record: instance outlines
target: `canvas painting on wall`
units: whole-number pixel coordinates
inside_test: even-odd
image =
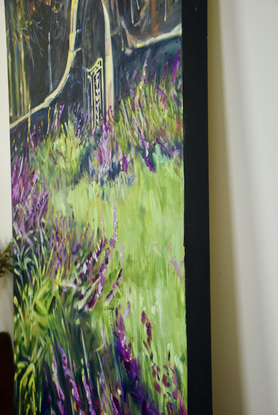
[[[190,337],[192,301],[202,310],[200,299],[190,296],[190,290],[194,285],[194,274],[190,274],[190,256],[187,260],[187,231],[195,220],[187,222],[187,194],[195,180],[185,164],[191,150],[187,138],[187,119],[190,138],[190,85],[199,81],[185,79],[191,56],[186,46],[192,29],[187,22],[187,9],[199,20],[192,32],[192,38],[206,9],[180,0],[5,0],[9,86],[14,274],[14,400],[15,414],[91,414],[150,414],[198,414],[190,406],[190,387],[202,399],[204,379],[194,382],[190,375],[190,350],[195,349]],[[196,323],[192,336],[202,328]],[[206,149],[199,145],[199,151],[206,156]],[[205,341],[209,351],[209,335]]]

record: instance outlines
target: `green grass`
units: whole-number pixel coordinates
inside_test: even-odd
[[[186,343],[185,320],[185,283],[182,262],[184,258],[183,237],[183,216],[184,208],[182,163],[178,166],[172,161],[167,161],[159,166],[159,173],[153,174],[142,162],[137,162],[135,167],[136,181],[131,187],[118,182],[114,186],[105,185],[100,189],[93,191],[91,184],[83,180],[69,194],[68,200],[74,212],[80,227],[87,220],[92,223],[95,219],[94,226],[98,229],[102,219],[109,235],[112,231],[111,226],[113,222],[113,207],[116,202],[118,221],[118,239],[123,248],[124,266],[124,282],[119,290],[119,302],[125,310],[128,300],[131,305],[130,316],[126,324],[135,355],[140,355],[142,351],[142,345],[145,338],[144,328],[140,321],[142,310],[146,311],[153,324],[154,341],[153,352],[155,362],[161,367],[167,363],[169,350],[171,355],[171,361],[177,365],[181,373],[182,389],[186,391]],[[145,380],[152,389],[153,382],[149,380],[149,364],[147,360]],[[180,280],[172,261],[179,263],[182,276]],[[142,363],[144,369],[144,359]]]

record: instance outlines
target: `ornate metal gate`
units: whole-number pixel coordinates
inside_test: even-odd
[[[83,101],[92,118],[92,125],[94,129],[99,126],[102,119],[105,115],[104,87],[103,62],[103,58],[98,58],[94,65],[88,69],[83,67]]]

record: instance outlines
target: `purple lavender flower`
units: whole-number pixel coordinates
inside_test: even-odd
[[[49,154],[51,158],[54,163],[54,165],[57,165],[57,162],[55,158],[54,157],[53,153],[51,151],[50,154]]]
[[[117,340],[116,342],[117,350],[119,354],[120,360],[123,364],[126,372],[129,378],[132,382],[133,387],[131,395],[135,402],[139,404],[142,410],[142,414],[149,415],[160,415],[153,401],[150,400],[146,391],[141,384],[141,373],[139,364],[136,358],[132,357],[131,344],[127,342],[127,336],[123,319],[122,315],[120,313],[120,308],[116,308],[116,324],[115,335]]]
[[[65,396],[62,390],[58,380],[58,375],[57,364],[54,352],[52,347],[52,355],[54,374],[54,380],[56,388],[58,395],[58,402],[57,400],[58,407],[60,411],[61,415],[67,415],[67,412],[64,404],[65,398]]]
[[[155,170],[154,166],[150,163],[148,156],[144,156],[146,157],[144,158],[146,166],[148,167],[150,171],[155,171]]]
[[[96,414],[93,408],[93,405],[91,391],[86,381],[86,378],[83,374],[82,378],[85,390],[88,403],[89,407],[89,414],[92,415],[96,415]]]
[[[172,69],[171,80],[174,86],[176,79],[177,73],[179,65],[179,61],[180,49],[179,49],[176,54],[174,60],[173,66]]]
[[[80,410],[80,412],[85,414],[83,410],[83,403],[79,395],[78,389],[72,373],[70,369],[68,368],[67,357],[61,345],[59,343],[58,347],[62,358],[62,364],[63,370],[65,375],[72,387],[72,391],[73,399],[76,405],[78,410]]]
[[[164,83],[167,74],[169,62],[167,61],[164,67],[163,74],[163,81]]]
[[[152,64],[153,64],[153,70],[152,79],[156,78],[155,77],[156,72],[157,58],[155,58]]]

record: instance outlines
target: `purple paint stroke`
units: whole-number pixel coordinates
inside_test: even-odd
[[[103,157],[101,148],[98,148],[98,158],[100,166],[102,166],[103,162]]]
[[[147,156],[144,157],[144,158],[146,166],[150,169],[149,170],[153,172],[154,170],[155,172],[155,168],[154,167],[150,162]]]
[[[122,279],[122,269],[121,269],[116,281],[115,282],[112,287],[113,287],[113,288],[107,296],[106,299],[106,301],[110,302],[114,297],[116,293],[116,291],[119,285],[122,281],[123,277]]]
[[[118,399],[114,396],[112,396],[112,404],[113,414],[116,415],[122,415],[122,413],[120,405]]]
[[[127,336],[123,319],[123,318],[118,307],[116,310],[116,327],[115,331],[116,341],[116,346],[119,354],[120,360],[123,364],[126,372],[129,378],[132,383],[132,390],[131,395],[134,401],[141,406],[142,414],[149,415],[160,415],[157,409],[155,406],[154,402],[149,400],[147,392],[140,384],[141,378],[141,373],[139,365],[137,359],[132,357],[131,348],[131,343],[127,344]]]
[[[172,395],[173,395],[174,400],[176,400],[177,402],[178,398],[178,388],[176,388],[173,393]]]
[[[52,356],[54,372],[54,379],[59,399],[61,399],[63,402],[65,399],[65,397],[63,392],[61,388],[58,380],[57,369],[57,364],[55,356],[53,349],[52,350]]]
[[[120,252],[120,256],[121,264],[122,268],[124,268],[124,257],[123,246],[121,242],[119,245]]]
[[[56,161],[52,152],[49,153],[51,158],[55,165],[57,165],[57,161]]]
[[[181,415],[187,415],[187,412],[184,401],[183,396],[180,396],[179,402],[181,413]]]
[[[170,387],[170,385],[167,380],[167,376],[164,374],[163,373],[162,382],[165,387],[169,387],[166,385],[169,385]]]
[[[128,301],[125,312],[124,313],[124,317],[127,319],[129,315],[130,311],[130,301]]]
[[[143,311],[141,317],[141,322],[145,325],[147,330],[146,330],[148,338],[148,342],[150,346],[150,344],[152,340],[152,328],[151,323],[145,312],[146,311]]]
[[[66,158],[65,157],[57,148],[56,150],[57,154],[66,162]]]
[[[107,343],[106,342],[104,330],[104,326],[102,324],[101,333],[102,333],[102,337],[105,348],[107,348]]]
[[[161,389],[160,385],[156,382],[155,381],[154,386],[155,388],[160,395],[161,393]]]
[[[149,52],[148,53],[144,62],[142,73],[141,81],[145,83],[146,81],[146,69],[148,64]]]
[[[153,70],[152,79],[154,79],[156,74],[157,59],[158,58],[155,58],[152,64],[153,66]]]
[[[67,415],[67,413],[66,408],[65,408],[63,403],[61,402],[63,401],[58,400],[58,407],[61,413],[61,415]]]
[[[159,146],[164,154],[170,158],[171,158],[171,154],[169,152],[165,147],[161,141],[157,138],[156,141]]]
[[[82,378],[85,391],[89,407],[89,414],[92,415],[96,415],[96,414],[93,408],[93,405],[91,391],[86,381],[86,378],[84,374],[82,377]]]
[[[163,81],[164,83],[167,73],[168,69],[169,61],[167,61],[164,67],[163,74]]]
[[[157,85],[157,90],[159,95],[166,100],[167,98],[167,96],[165,92],[158,86]]]
[[[180,49],[179,49],[176,54],[174,60],[172,69],[171,80],[173,84],[175,84],[177,73],[179,65],[179,61]]]
[[[181,100],[178,97],[173,91],[172,89],[170,93],[171,93],[171,95],[172,101],[176,102],[179,106],[181,108],[183,108],[183,104]]]
[[[106,413],[106,407],[105,402],[108,402],[106,395],[105,397],[105,393],[104,376],[102,370],[99,375],[99,383],[101,391],[102,392],[100,397],[103,410],[104,410],[104,413]]]
[[[127,115],[124,104],[123,103],[122,108],[124,117],[125,123],[128,127],[129,123],[128,120]]]
[[[128,168],[128,164],[127,159],[124,153],[123,152],[122,161],[122,171],[126,173],[127,173]]]
[[[82,415],[85,414],[83,408],[83,403],[79,395],[78,389],[72,373],[70,369],[68,367],[67,357],[61,345],[59,343],[58,346],[62,359],[62,364],[63,370],[65,375],[72,387],[72,391],[73,399],[78,409]]]
[[[51,193],[46,187],[44,182],[40,183],[39,191],[37,188],[37,183],[39,180],[39,171],[31,171],[27,163],[23,164],[23,160],[21,160],[17,156],[12,163],[12,173],[11,177],[12,187],[12,201],[13,211],[12,209],[14,230],[20,237],[25,237],[27,242],[33,247],[36,234],[34,232],[39,232],[42,226],[42,220],[45,215],[48,208],[48,203]]]
[[[177,272],[180,280],[181,278],[181,272],[179,267],[176,261],[176,260],[172,261],[171,262],[172,266],[173,265]]]

